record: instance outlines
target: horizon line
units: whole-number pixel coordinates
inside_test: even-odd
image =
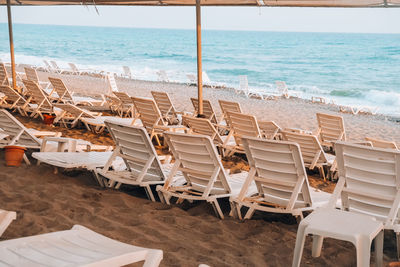
[[[252,29],[254,30],[248,29],[229,29],[203,28],[202,31],[229,31],[236,32],[234,31],[245,32],[259,32],[282,33],[326,33],[349,34],[380,34],[384,35],[391,34],[400,34],[400,32],[356,32],[348,31],[350,32],[336,31],[329,31],[325,32],[319,31],[307,31],[285,30],[264,30]],[[32,23],[20,23],[16,22],[18,23],[13,23],[13,25],[29,25],[52,26],[59,26],[78,27],[82,27],[105,28],[112,28],[135,29],[144,29],[167,30],[182,30],[191,31],[191,30],[195,31],[195,28],[170,28],[144,27],[126,26],[90,25],[82,25],[60,24],[54,24]],[[0,22],[0,24],[9,24],[6,22]]]

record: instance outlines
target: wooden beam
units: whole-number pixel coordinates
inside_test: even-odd
[[[196,25],[197,47],[197,62],[198,90],[198,114],[200,118],[203,114],[203,94],[202,73],[202,59],[201,38],[201,5],[200,0],[196,0]]]
[[[16,78],[15,61],[14,52],[13,35],[12,24],[11,5],[10,0],[7,0],[7,8],[8,22],[9,34],[10,54],[11,61],[12,81],[12,85],[15,91],[16,89],[17,91]]]

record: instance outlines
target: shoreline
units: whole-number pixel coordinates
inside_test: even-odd
[[[217,99],[223,99],[231,101],[239,102],[244,113],[251,114],[255,116],[258,120],[272,120],[282,128],[297,128],[315,132],[317,128],[316,112],[339,115],[344,118],[348,140],[360,141],[367,137],[390,140],[400,143],[400,126],[399,119],[379,114],[374,115],[368,114],[354,114],[338,112],[338,105],[328,104],[312,103],[311,101],[297,98],[270,100],[263,100],[251,98],[235,94],[232,89],[228,88],[214,89],[206,86],[203,91],[203,95],[204,99],[210,100],[215,112],[218,117],[221,113]],[[117,77],[116,80],[119,90],[126,92],[131,96],[146,97],[152,98],[150,91],[164,91],[169,94],[172,102],[178,111],[185,111],[192,112],[193,108],[189,97],[197,97],[197,87],[179,83],[171,83],[130,79]],[[90,76],[64,75],[38,71],[38,74],[41,80],[46,81],[48,76],[60,77],[65,83],[69,90],[78,94],[99,95],[108,93],[108,85],[104,79]]]

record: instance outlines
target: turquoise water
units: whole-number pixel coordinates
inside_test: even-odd
[[[400,34],[357,34],[321,33],[259,32],[231,31],[218,31],[204,30],[203,35],[203,67],[212,81],[223,82],[234,87],[238,87],[238,75],[248,75],[249,86],[271,89],[275,80],[285,80],[291,89],[303,92],[303,97],[308,98],[312,95],[319,95],[334,99],[336,103],[375,106],[379,106],[381,113],[400,114]],[[67,67],[67,62],[74,62],[83,67],[91,67],[110,71],[121,72],[121,65],[130,66],[134,75],[140,79],[157,80],[156,72],[160,69],[166,70],[172,80],[187,82],[186,73],[196,71],[196,38],[194,30],[145,29],[67,26],[33,25],[15,24],[14,30],[16,62],[43,65],[42,59],[55,59],[62,67]],[[0,24],[0,57],[4,60],[9,60],[8,32],[6,24]]]

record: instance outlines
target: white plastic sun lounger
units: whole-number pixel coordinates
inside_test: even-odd
[[[9,109],[14,110],[18,110],[18,112],[22,115],[26,116],[27,115],[25,111],[23,110],[23,106],[27,103],[26,99],[15,90],[13,89],[9,86],[0,86],[0,93],[4,94],[4,95],[0,100],[0,107]]]
[[[254,96],[264,99],[265,97],[264,91],[260,92],[261,91],[254,88],[249,88],[247,75],[239,75],[239,89],[235,92],[239,94],[243,93],[246,97],[250,97]]]
[[[400,150],[396,143],[397,142],[384,140],[374,138],[366,137],[365,139],[366,141],[371,143],[372,147],[383,148],[387,149],[391,149]]]
[[[108,95],[112,95],[113,92],[119,92],[119,90],[116,82],[114,73],[109,73],[106,75],[106,79],[108,83]]]
[[[130,96],[125,92],[123,92],[113,91],[113,94],[120,100],[120,104],[116,109],[116,110],[122,118],[123,116],[134,118],[135,116],[135,108]]]
[[[69,90],[61,79],[52,77],[48,77],[48,78],[52,85],[58,96],[57,103],[70,103],[76,105],[95,105],[93,104],[99,105],[103,104],[104,100],[100,100],[94,99],[90,97],[83,97],[75,96],[74,93]]]
[[[122,72],[121,77],[128,78],[128,79],[132,79],[132,77],[133,77],[130,69],[129,66],[122,66],[123,70],[123,74]]]
[[[26,127],[7,111],[3,109],[0,109],[0,128],[6,137],[0,140],[0,148],[10,145],[14,145],[26,147],[26,148],[39,149],[42,151],[64,151],[64,148],[68,148],[69,151],[73,142],[75,150],[84,150],[89,148],[93,145],[90,142],[83,140],[69,138],[55,137],[48,137],[43,140],[36,137]]]
[[[335,156],[330,154],[325,153],[317,137],[313,135],[303,133],[299,133],[286,131],[281,131],[284,140],[296,143],[300,146],[301,150],[302,157],[305,166],[311,170],[315,168],[319,170],[320,174],[325,181],[326,177],[324,169],[325,166],[330,169],[327,171],[335,172]]]
[[[383,229],[393,230],[396,234],[398,252],[400,241],[399,213],[400,205],[400,190],[399,185],[400,173],[395,170],[400,170],[400,151],[387,149],[373,148],[367,146],[357,145],[340,141],[335,144],[335,148],[338,165],[338,172],[339,180],[336,186],[328,207],[315,212],[311,214],[301,222],[298,229],[292,267],[299,267],[306,235],[313,235],[313,256],[318,257],[321,252],[324,237],[333,238],[351,242],[356,246],[357,266],[370,266],[370,258],[371,244],[374,238],[377,266],[382,266],[383,234]],[[342,210],[334,210],[334,204],[340,196],[342,201]]]
[[[107,127],[116,145],[116,148],[103,168],[96,170],[96,174],[102,177],[105,182],[106,186],[118,188],[123,184],[128,184],[143,187],[145,190],[149,199],[155,202],[155,199],[150,186],[164,184],[166,178],[169,173],[172,166],[169,164],[161,164],[160,160],[150,139],[147,132],[143,127],[128,126],[105,121]],[[127,168],[126,170],[110,169],[111,165],[115,160],[116,156],[122,158]],[[176,183],[178,179],[173,182]]]
[[[11,86],[11,84],[8,78],[8,76],[6,68],[4,64],[5,63],[0,63],[0,85],[9,86]]]
[[[36,82],[29,80],[23,80],[23,82],[29,94],[29,99],[28,97],[27,101],[22,108],[25,112],[31,112],[31,117],[35,117],[39,116],[42,120],[44,119],[43,114],[54,114],[54,111],[53,106],[46,94],[44,92]],[[32,102],[36,102],[33,105]]]
[[[319,138],[321,145],[329,147],[333,147],[333,144],[338,141],[346,141],[346,136],[344,122],[343,118],[340,116],[333,115],[321,113],[316,113],[318,124],[318,130],[316,134]]]
[[[248,209],[244,219],[250,219],[256,210],[275,213],[287,213],[302,219],[304,211],[309,211],[327,204],[331,195],[310,187],[308,181],[307,175],[301,154],[299,145],[292,142],[269,140],[264,140],[257,138],[251,138],[243,137],[242,141],[251,169],[240,193],[230,198],[232,204],[233,214],[241,219],[241,207],[247,207]],[[258,191],[255,195],[248,189],[252,182],[256,183]]]
[[[104,236],[80,225],[76,225],[70,230],[62,231],[21,238],[3,241],[0,242],[0,265],[9,266],[47,266],[51,267],[66,266],[95,266],[99,267],[118,266],[122,266],[136,262],[145,261],[143,266],[150,267],[158,267],[163,257],[163,251],[139,247],[123,243]]]
[[[161,135],[166,131],[171,131],[175,132],[178,131],[182,131],[186,129],[186,127],[179,125],[169,125],[167,121],[163,117],[155,101],[152,99],[132,97],[132,102],[133,100],[136,110],[138,111],[139,117],[144,127],[147,131],[150,136],[150,139],[155,138],[159,146],[161,146],[161,143],[159,139],[159,135]]]
[[[56,62],[57,61],[51,60],[50,63],[52,67],[55,72],[60,74],[67,73],[68,73],[68,71],[60,68]]]
[[[235,147],[231,151],[230,155],[236,152],[244,153],[244,149],[242,143],[241,138],[245,136],[250,137],[262,138],[263,135],[258,125],[257,119],[251,115],[233,112],[227,111],[227,115],[231,129],[229,135],[234,137],[236,143]]]
[[[36,70],[34,68],[28,67],[24,67],[26,79],[29,80],[31,80],[37,83],[41,86],[43,85],[45,91],[50,85],[50,83],[45,81],[40,81]]]
[[[218,124],[217,117],[215,112],[209,100],[205,100],[203,99],[203,115],[214,124]],[[194,109],[194,116],[196,116],[199,114],[198,109],[199,107],[197,98],[190,98]]]
[[[163,186],[157,186],[157,190],[162,201],[169,204],[172,197],[178,198],[178,201],[186,200],[190,201],[197,200],[202,200],[211,203],[217,216],[223,220],[224,216],[218,202],[219,198],[227,198],[233,195],[238,194],[243,185],[247,173],[243,173],[228,175],[227,176],[213,142],[209,136],[172,133],[164,133],[168,144],[176,161],[167,180]],[[186,180],[186,185],[175,185],[172,183],[175,175],[180,170]],[[254,188],[249,191],[257,190]]]
[[[16,219],[16,212],[3,210],[0,209],[0,238],[5,231],[11,222]],[[1,264],[1,259],[0,262]]]
[[[208,75],[204,70],[202,73],[202,79],[203,85],[208,86],[212,87],[210,88],[222,87],[226,87],[226,83],[216,82],[211,81],[211,80]],[[192,73],[187,73],[186,76],[189,80],[189,85],[197,85],[197,75]]]
[[[175,124],[179,123],[180,119],[181,118],[179,118],[182,113],[183,112],[178,112],[175,108],[167,92],[151,91],[151,93],[164,119],[166,119],[169,123],[170,124]]]

